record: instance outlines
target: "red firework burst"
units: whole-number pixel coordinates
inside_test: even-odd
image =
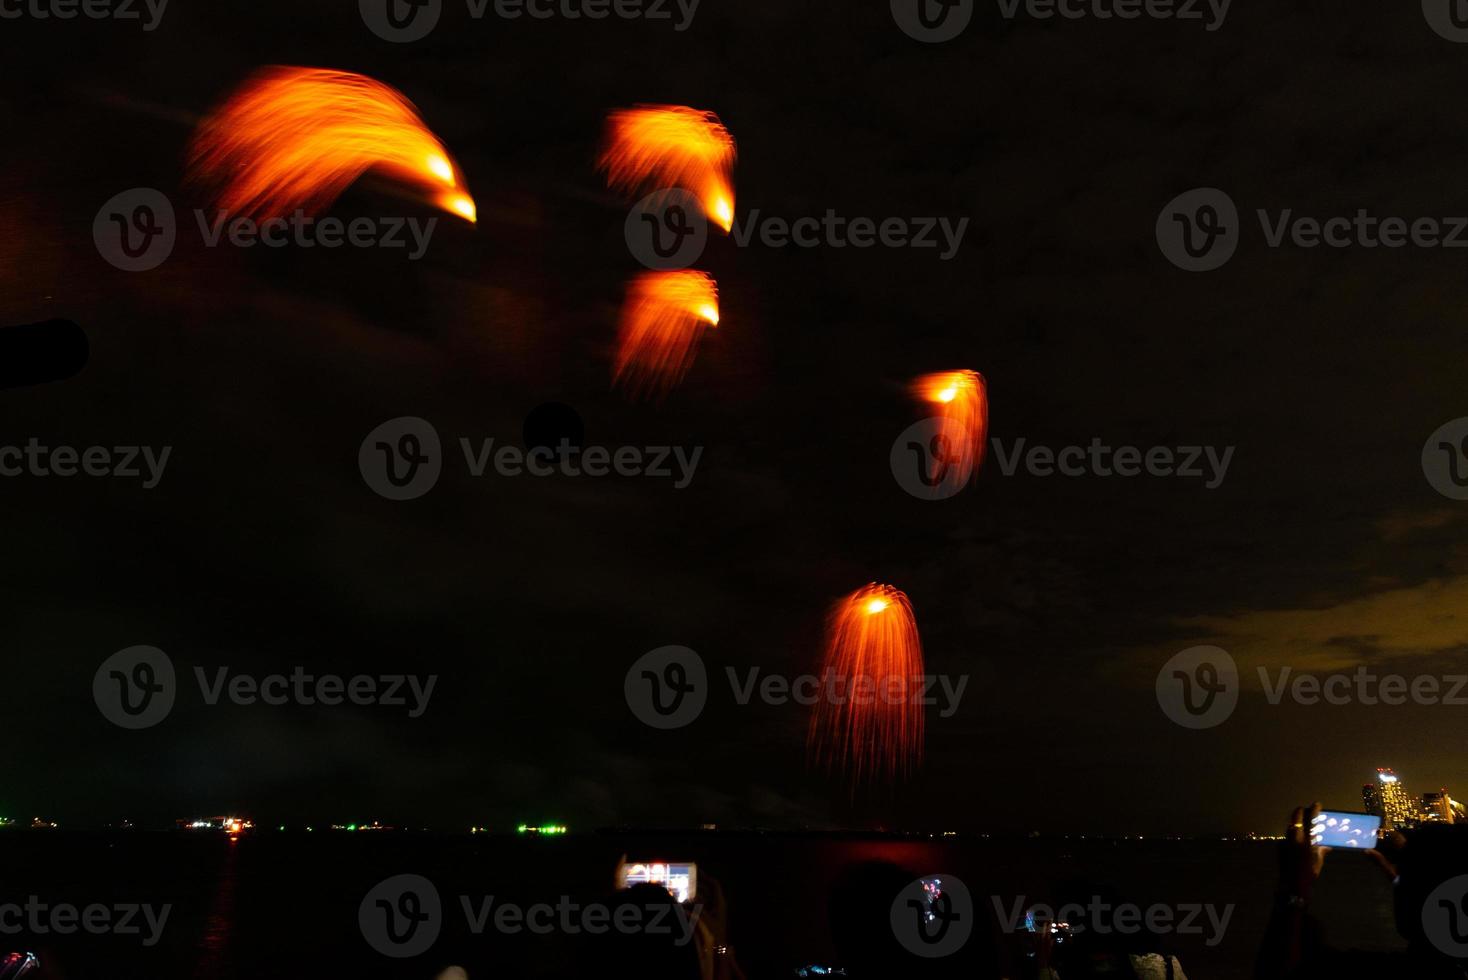
[[[845,771],[854,786],[866,782],[891,782],[909,775],[921,761],[924,741],[924,719],[921,701],[924,666],[920,640],[910,602],[904,593],[888,585],[872,583],[839,600],[833,607],[829,621],[821,690],[809,731],[808,748],[811,759],[821,767]]]

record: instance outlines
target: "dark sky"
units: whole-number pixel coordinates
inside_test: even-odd
[[[1348,808],[1375,766],[1394,766],[1417,793],[1443,785],[1468,796],[1460,707],[1271,707],[1252,681],[1227,724],[1195,733],[1169,723],[1153,695],[1156,671],[1177,650],[1207,642],[1229,649],[1249,678],[1256,667],[1450,674],[1465,669],[1468,521],[1424,479],[1418,456],[1433,429],[1468,412],[1468,274],[1457,250],[1267,249],[1253,210],[1416,216],[1467,215],[1468,128],[1459,102],[1468,51],[1433,34],[1416,9],[1237,3],[1216,33],[1195,22],[1007,22],[984,3],[960,40],[922,45],[898,32],[885,5],[705,1],[685,34],[663,24],[470,21],[455,3],[429,41],[394,46],[369,35],[352,4],[172,2],[156,32],[118,23],[5,21],[0,108],[0,324],[74,318],[91,337],[91,364],[72,381],[0,393],[0,444],[171,445],[172,458],[156,490],[112,479],[0,479],[6,626],[0,813],[82,823],[243,810],[268,820],[368,819],[454,827],[547,819],[568,824],[870,825],[1127,832],[1272,830],[1290,805],[1314,798]],[[421,263],[393,252],[203,249],[191,225],[160,269],[126,274],[102,262],[90,238],[96,209],[118,191],[150,185],[195,208],[181,165],[192,122],[263,64],[317,65],[363,72],[404,91],[463,167],[481,217],[475,229],[445,219]],[[702,263],[719,281],[722,319],[683,385],[661,406],[631,403],[608,387],[618,307],[634,263],[621,238],[626,203],[606,192],[593,166],[604,112],[643,101],[714,109],[737,138],[739,214],[969,217],[968,237],[952,262],[929,251],[741,248],[717,237]],[[931,671],[972,676],[958,714],[929,720],[927,765],[891,796],[851,805],[843,786],[804,771],[804,708],[733,705],[725,687],[695,725],[671,734],[642,727],[623,703],[623,673],[646,650],[681,643],[722,669],[815,670],[828,604],[872,579],[899,585],[912,599]],[[1034,443],[1235,446],[1227,480],[1003,477],[992,456],[973,487],[944,503],[914,500],[893,481],[887,452],[917,411],[902,389],[916,374],[959,366],[987,375],[995,437]],[[648,479],[471,479],[455,454],[427,497],[394,504],[364,486],[355,461],[365,433],[396,415],[429,418],[443,437],[517,441],[527,412],[550,400],[575,407],[591,444],[704,446],[691,488]],[[91,678],[105,656],[136,643],[163,648],[179,667],[440,675],[429,711],[204,706],[193,689],[158,728],[120,732],[92,704]],[[1225,188],[1246,218],[1239,252],[1221,271],[1189,275],[1162,257],[1152,227],[1167,200],[1199,185]],[[343,216],[428,213],[368,181],[332,209]]]

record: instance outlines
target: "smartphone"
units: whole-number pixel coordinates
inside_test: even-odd
[[[1310,841],[1312,845],[1351,849],[1370,849],[1376,846],[1381,820],[1379,816],[1355,812],[1322,810],[1313,818],[1310,830]]]
[[[39,962],[33,953],[11,953],[0,957],[0,980],[19,980],[39,967]]]
[[[625,860],[619,864],[617,875],[617,888],[624,889],[637,884],[648,883],[660,885],[665,888],[680,902],[689,902],[696,896],[697,868],[696,863],[656,862],[629,862]]]
[[[1063,943],[1070,933],[1070,923],[1064,920],[1058,921],[1048,918],[1037,917],[1033,908],[1025,912],[1025,930],[1030,933],[1040,933],[1042,925],[1049,925],[1052,938],[1056,944]]]

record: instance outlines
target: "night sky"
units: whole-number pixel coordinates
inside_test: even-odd
[[[1468,791],[1460,707],[1269,706],[1254,670],[1465,673],[1468,514],[1423,478],[1423,441],[1444,422],[1467,414],[1468,273],[1457,249],[1268,248],[1255,214],[1465,216],[1467,48],[1433,34],[1417,9],[1235,3],[1217,32],[1196,21],[1007,21],[983,3],[959,40],[922,45],[896,29],[886,5],[706,0],[686,33],[666,23],[472,20],[453,2],[430,40],[394,46],[367,32],[353,4],[171,2],[157,31],[114,22],[1,21],[0,324],[69,317],[89,334],[91,363],[73,380],[0,392],[0,444],[172,446],[163,480],[0,478],[6,639],[0,814],[81,824],[242,811],[269,822],[379,819],[417,827],[645,824],[1179,833],[1272,831],[1298,801],[1353,807],[1376,766],[1394,766],[1412,791]],[[480,211],[475,228],[443,215],[428,253],[203,248],[182,163],[192,125],[254,69],[272,63],[359,71],[404,91],[462,166]],[[714,109],[738,141],[738,214],[970,218],[961,250],[948,262],[931,250],[739,247],[715,234],[700,265],[719,280],[722,318],[684,382],[662,405],[631,402],[609,384],[624,281],[639,269],[622,238],[628,202],[608,192],[593,166],[605,111],[642,101]],[[958,713],[928,720],[928,760],[914,780],[853,804],[843,783],[805,770],[806,708],[733,704],[723,670],[815,671],[829,604],[874,579],[911,597],[931,671],[971,677]],[[920,411],[904,390],[919,373],[972,367],[988,378],[993,437],[1035,445],[1235,446],[1226,480],[1004,476],[992,452],[974,485],[946,502],[915,500],[894,481],[887,454]],[[590,445],[704,447],[691,487],[655,479],[471,478],[456,440],[519,442],[527,413],[550,401],[574,408]],[[429,709],[205,706],[192,679],[194,666],[260,674],[299,666],[318,673],[439,675]],[[696,649],[717,679],[708,710],[688,729],[658,733],[635,720],[621,692],[631,662],[668,643]],[[106,656],[138,643],[166,650],[186,684],[167,721],[137,733],[109,725],[91,699],[92,677]],[[1153,692],[1158,669],[1179,649],[1223,646],[1248,677],[1238,710],[1224,726],[1194,733],[1168,722]],[[179,246],[158,270],[127,274],[104,263],[92,242],[92,218],[110,196],[140,185],[164,190],[180,213]],[[449,451],[439,485],[418,500],[392,503],[369,490],[356,467],[359,444],[379,423],[408,414],[431,420]],[[1153,235],[1163,205],[1192,187],[1224,188],[1244,215],[1239,251],[1221,270],[1190,274],[1167,262]],[[372,177],[335,203],[336,216],[434,214]]]

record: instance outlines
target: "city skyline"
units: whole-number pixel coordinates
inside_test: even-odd
[[[1468,808],[1445,787],[1413,795],[1404,777],[1391,767],[1377,767],[1375,780],[1361,784],[1361,811],[1382,818],[1381,834],[1430,822],[1456,823],[1468,821]],[[555,836],[570,832],[566,824],[519,821],[507,824],[471,823],[464,827],[415,822],[385,823],[375,819],[359,821],[320,820],[277,823],[262,819],[258,829],[343,832],[390,831],[437,833],[481,833]],[[66,824],[75,829],[150,829],[211,830],[238,833],[257,830],[256,821],[239,810],[236,816],[184,817],[139,828],[129,819],[98,824]],[[1075,828],[1041,834],[1050,837],[1169,839],[1277,839],[1274,828],[1249,827],[1196,833],[1170,832],[1137,833],[1098,831]],[[923,836],[1028,836],[1037,832],[1020,828],[947,830],[916,828],[867,828],[872,833],[909,834]],[[722,828],[725,833],[771,832],[776,833],[849,833],[852,829],[791,826],[779,827],[734,825]],[[681,833],[718,831],[718,825],[706,822],[663,828]],[[63,822],[35,817],[26,825],[34,829],[53,829],[63,826]],[[591,826],[582,832],[596,833],[625,831],[632,828],[617,825]],[[17,828],[15,818],[0,816],[0,829]],[[1322,804],[1323,809],[1350,809]]]
[[[1429,822],[1457,823],[1468,817],[1463,804],[1452,797],[1446,787],[1414,796],[1407,788],[1404,779],[1390,767],[1378,768],[1376,781],[1362,784],[1362,796],[1365,812],[1382,818],[1381,832],[1386,833],[1396,829],[1405,829]]]

